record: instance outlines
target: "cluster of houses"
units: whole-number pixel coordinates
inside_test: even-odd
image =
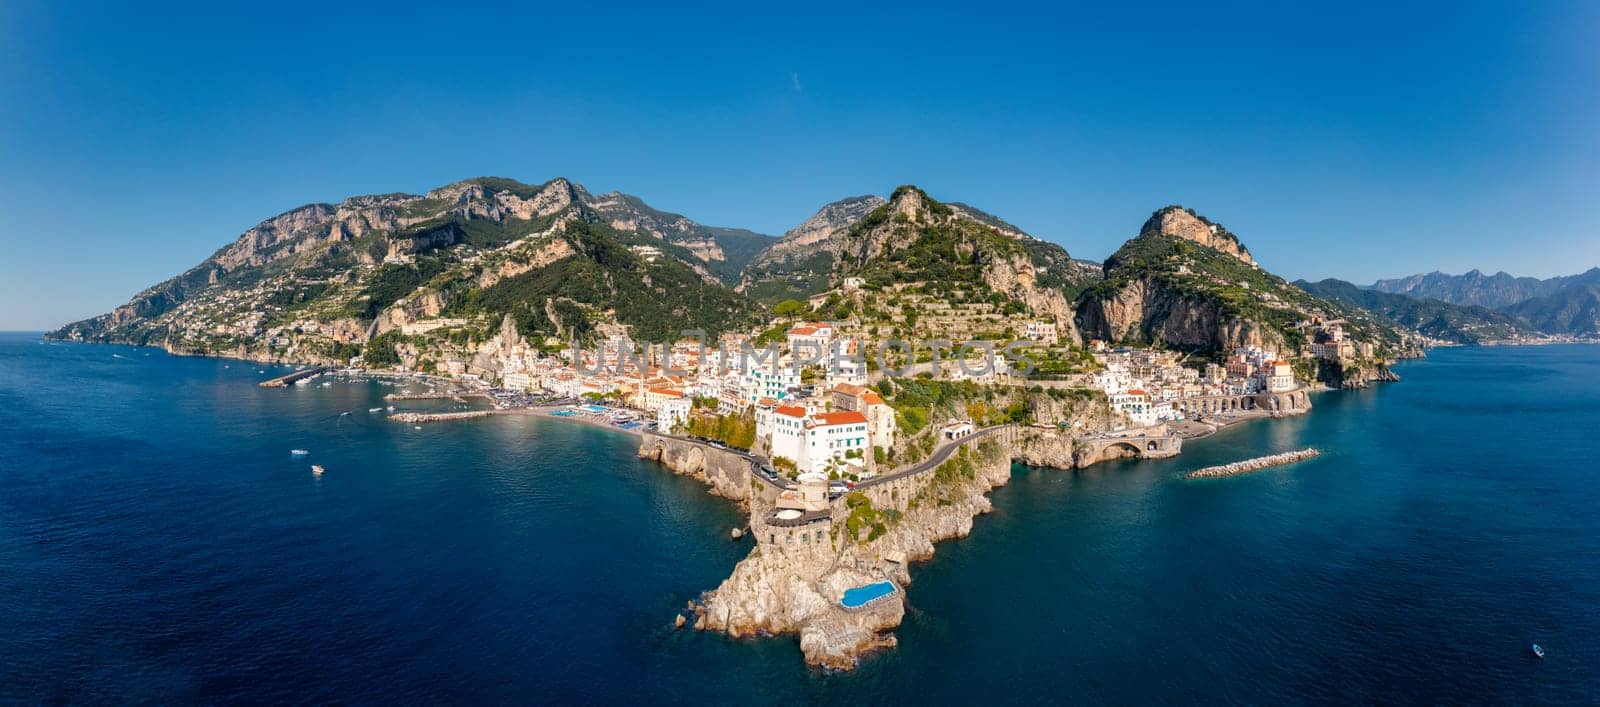
[[[1376,354],[1375,346],[1369,342],[1357,342],[1348,337],[1343,329],[1344,320],[1323,320],[1315,319],[1308,322],[1301,322],[1300,327],[1311,331],[1310,353],[1316,358],[1331,361],[1346,361],[1358,358],[1374,358]]]
[[[1181,354],[1169,351],[1122,348],[1111,350],[1096,345],[1095,359],[1104,367],[1091,376],[1091,386],[1105,392],[1113,408],[1127,416],[1133,425],[1146,426],[1183,419],[1184,415],[1175,402],[1188,398],[1292,391],[1298,387],[1291,364],[1274,351],[1252,346],[1236,348],[1221,364],[1209,363],[1201,370],[1181,365]]]
[[[619,332],[595,347],[548,357],[508,335],[491,354],[500,367],[500,387],[512,390],[546,393],[561,397],[613,400],[653,415],[659,430],[670,433],[683,430],[696,406],[723,415],[754,414],[758,447],[777,465],[801,474],[816,472],[831,476],[870,477],[875,471],[873,447],[893,447],[896,429],[894,411],[866,383],[866,370],[854,339],[839,337],[831,324],[804,321],[789,328],[782,347],[767,353],[743,335],[727,334],[713,346],[685,340],[665,349],[645,350]],[[446,374],[467,377],[468,362],[445,361]]]

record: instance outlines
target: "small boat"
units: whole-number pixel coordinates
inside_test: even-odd
[[[345,411],[340,413],[340,416],[347,416],[351,414],[353,414],[349,411]]]
[[[324,473],[325,469],[320,465],[312,465],[311,468],[312,473],[316,476],[320,476]]]
[[[396,408],[392,405],[386,407],[387,412],[393,412]]]
[[[303,449],[291,449],[291,455],[296,456],[305,456],[309,455],[310,451]]]
[[[416,430],[422,430],[423,428],[419,425],[413,427]]]
[[[381,412],[385,409],[381,407],[376,407],[370,408],[368,410],[369,413],[376,413]]]
[[[1537,658],[1542,659],[1545,657],[1545,651],[1539,644],[1535,643],[1531,645],[1531,651]]]

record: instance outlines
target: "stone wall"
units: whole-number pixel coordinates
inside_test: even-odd
[[[710,487],[713,494],[747,503],[752,494],[751,462],[739,453],[645,432],[637,453],[639,457],[656,461],[678,474],[698,479]]]

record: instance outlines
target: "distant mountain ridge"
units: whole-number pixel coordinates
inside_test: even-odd
[[[1545,332],[1583,336],[1600,336],[1600,284],[1586,282],[1567,287],[1553,294],[1532,298],[1507,307],[1503,311]]]
[[[1296,281],[1295,285],[1314,295],[1369,310],[1410,329],[1436,339],[1465,344],[1473,344],[1509,340],[1538,333],[1534,328],[1515,318],[1483,307],[1452,304],[1437,299],[1421,298],[1366,289],[1345,281],[1329,278],[1318,282]]]
[[[1401,278],[1376,281],[1369,290],[1443,301],[1451,304],[1485,307],[1513,317],[1525,326],[1548,334],[1595,335],[1600,328],[1591,309],[1595,288],[1600,285],[1600,266],[1578,274],[1548,278],[1517,277],[1503,271],[1489,276],[1476,269],[1460,275],[1450,275],[1438,271]]]
[[[1378,291],[1434,299],[1458,305],[1475,305],[1493,309],[1500,309],[1537,297],[1547,296],[1572,286],[1583,284],[1600,284],[1600,266],[1582,273],[1543,279],[1528,277],[1517,277],[1502,271],[1489,276],[1477,269],[1458,275],[1451,275],[1437,271],[1400,278],[1378,280],[1368,288]]]

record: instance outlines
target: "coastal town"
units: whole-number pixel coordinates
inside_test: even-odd
[[[770,472],[792,480],[813,472],[835,481],[858,482],[895,469],[894,455],[904,419],[929,412],[896,408],[879,388],[894,388],[893,378],[860,354],[871,344],[842,333],[849,325],[804,319],[774,323],[783,336],[760,349],[755,334],[726,334],[710,344],[693,338],[658,347],[636,342],[618,330],[591,347],[532,346],[509,325],[470,357],[448,357],[427,374],[396,365],[383,373],[423,375],[493,399],[499,409],[530,406],[632,430],[690,437],[742,449],[770,460]],[[1112,417],[1098,429],[1068,430],[1088,435],[1199,436],[1242,419],[1304,412],[1310,406],[1304,374],[1316,361],[1371,355],[1370,349],[1345,337],[1337,321],[1305,323],[1314,333],[1306,351],[1284,353],[1255,346],[1239,347],[1217,362],[1169,350],[1110,346],[1096,339],[1076,351],[1083,361],[1079,372],[1034,379],[1002,356],[909,366],[917,380],[965,382],[981,387],[1075,391],[1103,404]],[[1065,351],[1048,322],[1028,322],[1020,326],[1028,351]],[[1038,408],[1010,422],[1050,428],[1068,428],[1074,423]],[[424,332],[463,326],[461,321],[426,321],[407,326],[407,331]],[[970,430],[985,421],[957,417],[938,421],[949,430]]]

